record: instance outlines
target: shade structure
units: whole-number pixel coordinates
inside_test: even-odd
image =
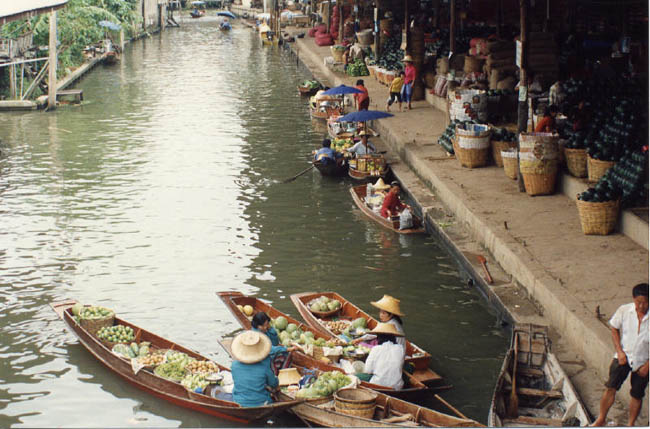
[[[236,15],[229,11],[218,11],[216,15],[219,16],[223,16],[235,19],[237,18]]]
[[[363,110],[349,113],[337,119],[338,122],[362,122],[384,118],[391,117],[395,115],[386,112],[373,110]]]
[[[362,91],[356,88],[344,85],[339,85],[339,86],[332,88],[329,89],[323,92],[322,95],[338,95],[351,94],[362,93]]]
[[[105,20],[103,20],[98,23],[101,27],[103,27],[107,28],[111,30],[118,31],[121,29],[121,26],[118,24]]]

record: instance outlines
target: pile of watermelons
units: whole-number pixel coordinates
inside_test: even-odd
[[[491,140],[500,141],[512,142],[517,141],[517,134],[508,130],[505,128],[497,127],[493,127],[491,134]]]
[[[365,76],[369,75],[369,72],[364,61],[360,59],[357,59],[352,63],[347,64],[346,73],[351,76]]]
[[[403,69],[403,65],[401,61],[404,58],[405,52],[400,49],[401,41],[401,35],[388,38],[381,49],[382,56],[375,60],[375,64],[380,67],[387,70],[398,71]]]

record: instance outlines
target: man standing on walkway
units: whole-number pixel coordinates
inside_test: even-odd
[[[614,401],[616,393],[631,371],[630,407],[628,425],[633,427],[640,411],[645,391],[648,384],[649,354],[648,298],[649,288],[647,283],[637,284],[633,289],[633,303],[625,304],[619,307],[609,322],[611,328],[613,341],[616,352],[615,356],[610,367],[609,378],[605,385],[606,389],[601,399],[600,404],[599,416],[591,426],[604,426],[607,414]]]

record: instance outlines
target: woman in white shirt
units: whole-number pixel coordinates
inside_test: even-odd
[[[396,390],[402,389],[404,385],[402,377],[402,370],[404,359],[404,348],[396,343],[396,339],[404,336],[397,331],[394,325],[387,323],[379,323],[371,332],[377,336],[378,345],[372,348],[366,360],[365,365],[364,372],[372,375],[370,382],[376,384],[390,387]]]
[[[405,353],[406,349],[406,341],[404,337],[405,334],[401,317],[405,315],[401,312],[399,304],[401,301],[389,295],[385,295],[378,301],[370,304],[379,309],[379,322],[388,323],[394,326],[397,331],[400,335],[396,340],[396,343],[402,346]]]

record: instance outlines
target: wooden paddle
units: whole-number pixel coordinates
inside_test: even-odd
[[[486,263],[487,262],[485,257],[481,255],[478,255],[478,259],[481,264],[486,275],[486,280],[488,284],[492,284],[493,280],[488,270]]]
[[[306,173],[315,167],[315,164],[314,166],[313,162],[311,166],[292,177],[289,178],[282,181],[282,183],[288,183],[293,181],[297,178]]]
[[[512,387],[508,404],[507,411],[507,416],[510,418],[518,418],[518,399],[516,391],[516,377],[518,357],[518,336],[515,331],[514,342],[514,357],[512,379]]]

